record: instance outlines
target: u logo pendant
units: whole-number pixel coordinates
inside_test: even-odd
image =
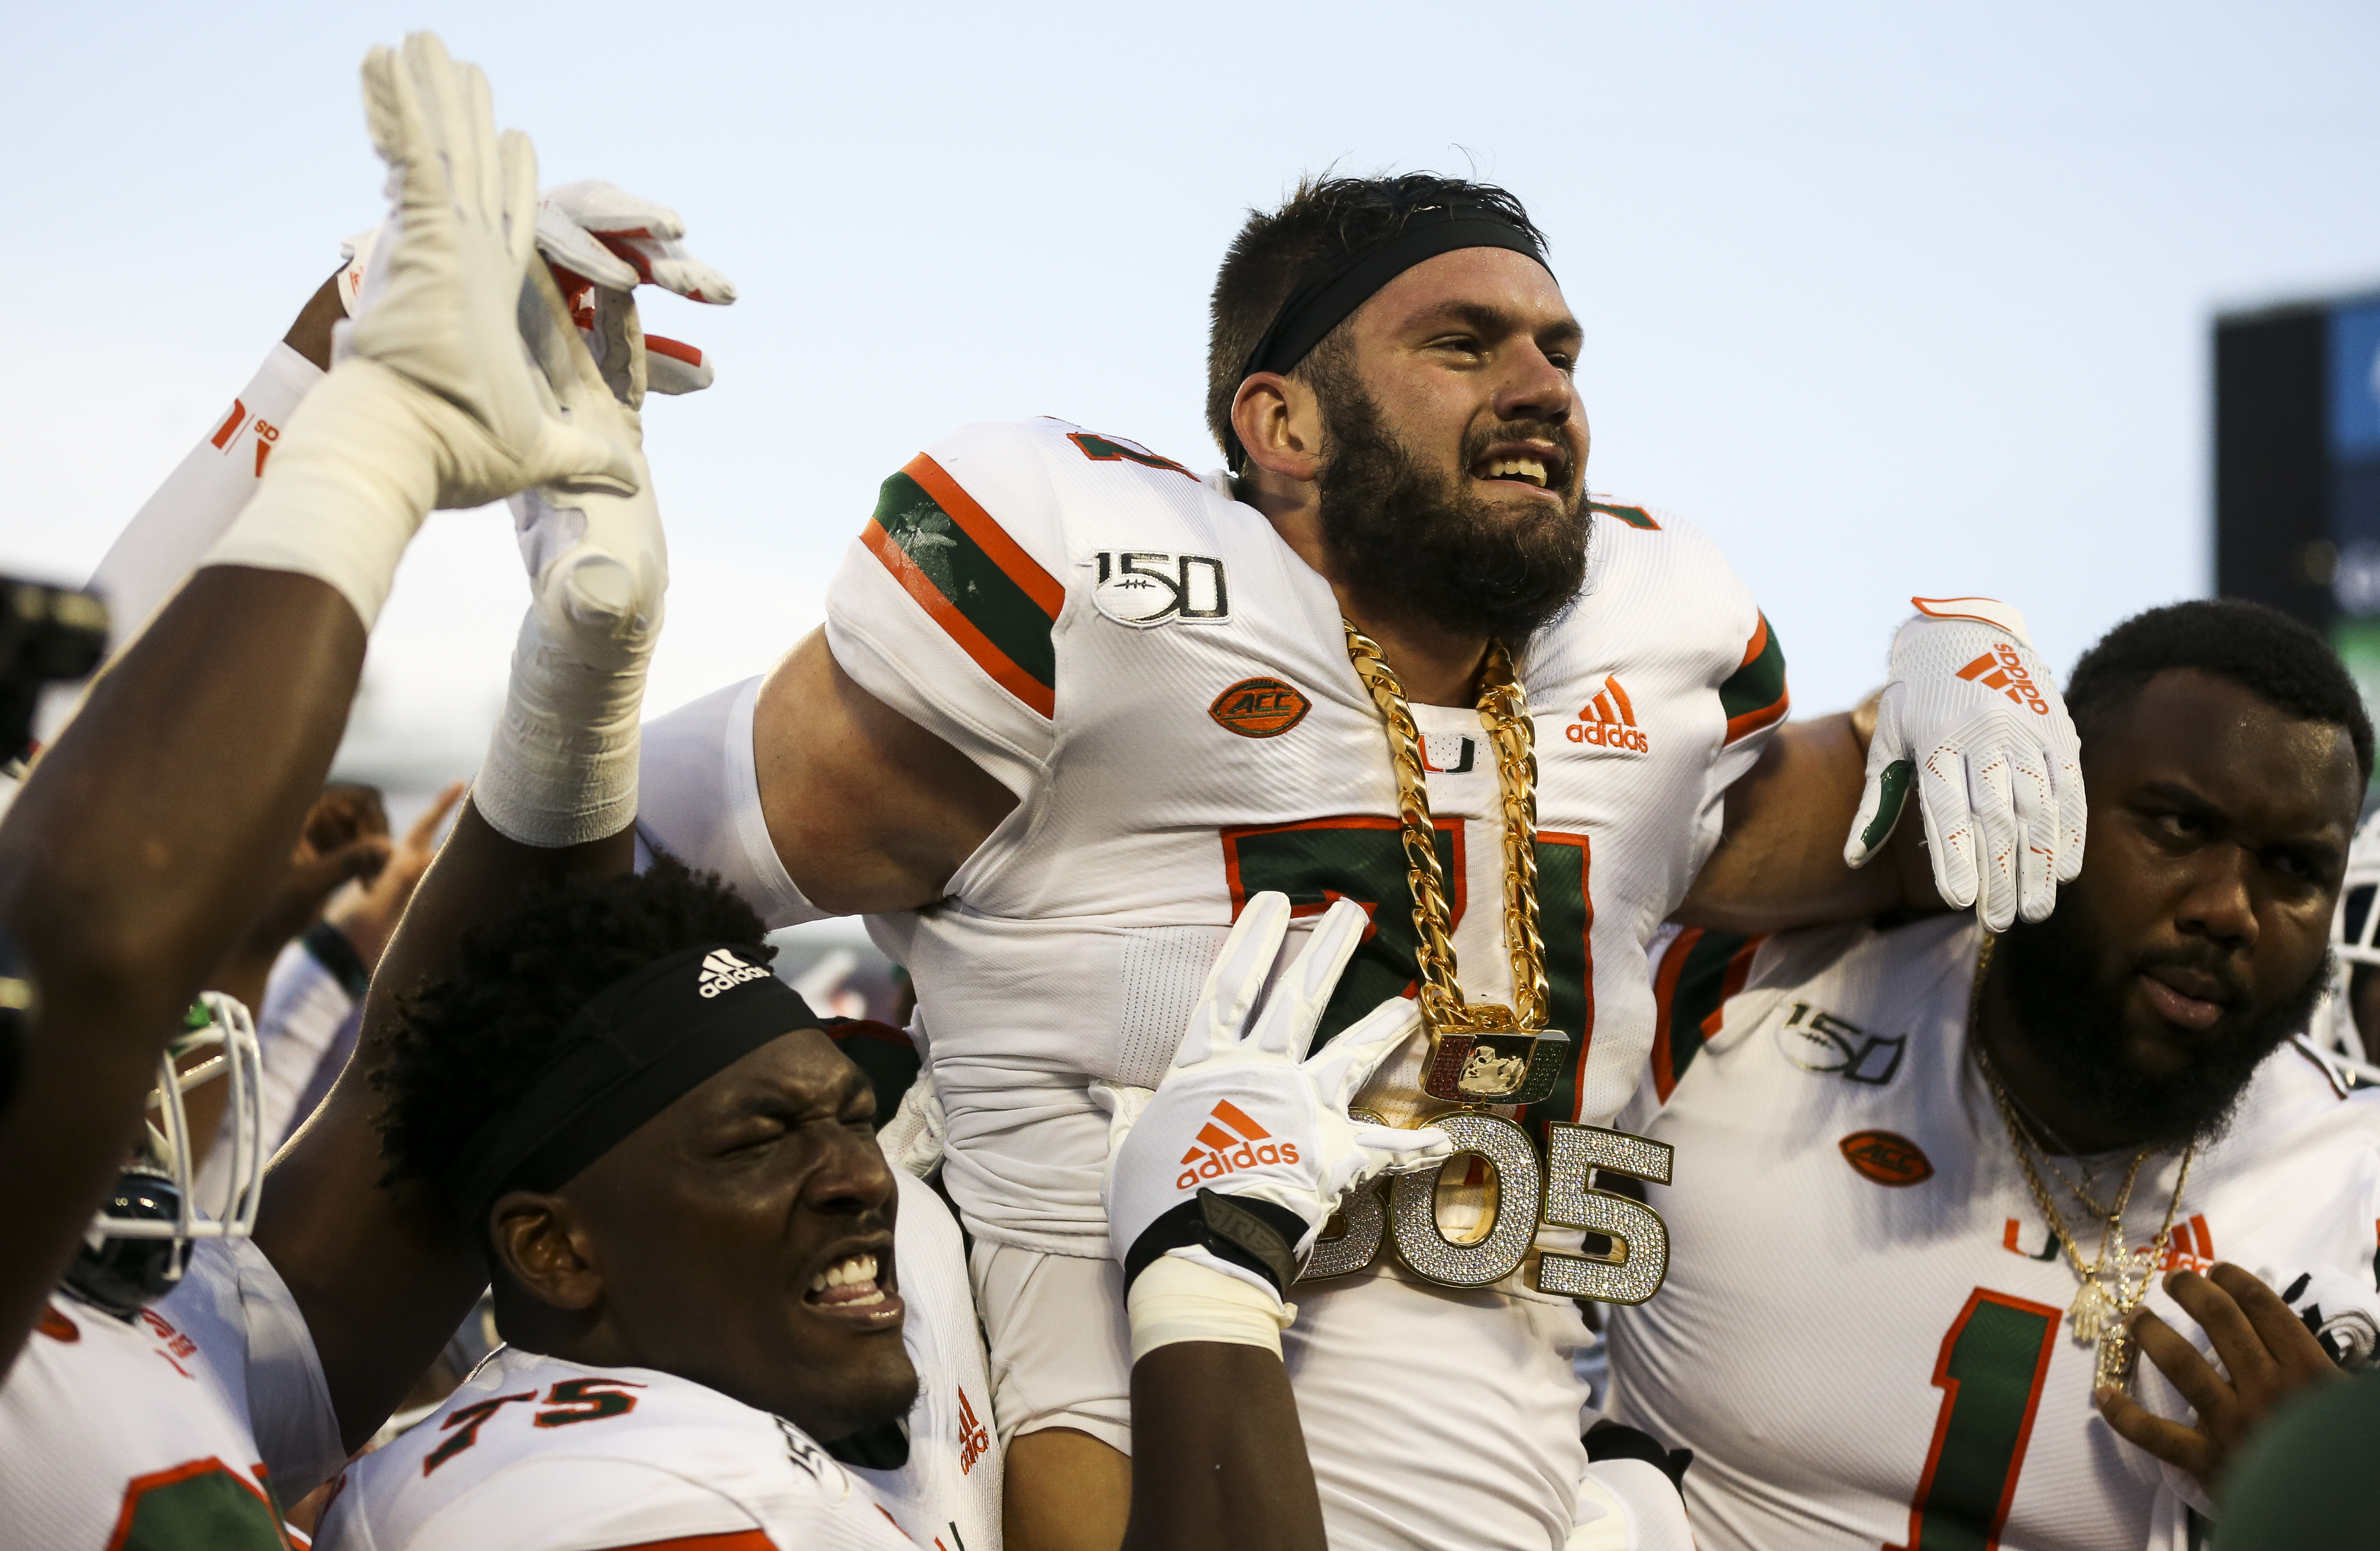
[[[1431,1054],[1423,1074],[1422,1088],[1430,1097],[1459,1104],[1527,1105],[1548,1097],[1557,1084],[1571,1049],[1572,1036],[1560,1030],[1522,1027],[1509,1007],[1495,1003],[1463,1003],[1456,1020],[1430,1027]]]

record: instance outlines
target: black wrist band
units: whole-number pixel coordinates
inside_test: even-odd
[[[1287,1209],[1257,1198],[1219,1194],[1201,1186],[1194,1199],[1183,1203],[1155,1219],[1134,1242],[1123,1261],[1126,1292],[1142,1272],[1172,1249],[1196,1245],[1265,1278],[1279,1296],[1296,1278],[1294,1246],[1306,1231],[1306,1224]]]

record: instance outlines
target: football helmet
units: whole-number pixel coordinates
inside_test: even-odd
[[[123,1170],[109,1199],[93,1220],[65,1279],[71,1290],[104,1309],[127,1318],[168,1291],[182,1278],[192,1246],[199,1239],[247,1237],[253,1228],[264,1167],[261,1050],[249,1012],[237,999],[208,991],[188,1010],[183,1029],[162,1053],[142,1146]],[[231,1193],[224,1217],[208,1218],[195,1205],[196,1158],[183,1095],[218,1077],[231,1084],[222,1145],[231,1148]],[[217,1053],[185,1071],[187,1058],[211,1049]]]
[[[2334,961],[2328,991],[2311,1020],[2308,1033],[2315,1046],[2364,1064],[2366,1047],[2355,1025],[2350,985],[2357,966],[2380,966],[2380,814],[2376,814],[2361,826],[2351,845],[2333,921],[2330,939]]]

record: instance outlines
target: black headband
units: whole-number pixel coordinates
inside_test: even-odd
[[[1371,245],[1317,261],[1285,299],[1243,366],[1240,382],[1258,372],[1289,372],[1363,303],[1402,272],[1440,254],[1468,248],[1499,248],[1520,253],[1544,266],[1547,259],[1539,241],[1528,230],[1489,208],[1439,206],[1415,212],[1399,229]],[[1226,423],[1225,452],[1234,472],[1245,463],[1245,452],[1234,430]]]
[[[818,1026],[818,1020],[802,998],[753,959],[749,944],[714,943],[674,953],[610,986],[582,1008],[565,1030],[553,1058],[520,1099],[482,1125],[448,1170],[451,1200],[478,1227],[497,1197],[511,1190],[550,1191],[561,1186],[673,1102],[747,1053],[795,1030]]]

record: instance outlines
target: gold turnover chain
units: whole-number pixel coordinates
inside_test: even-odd
[[[1442,868],[1439,859],[1417,730],[1400,678],[1383,659],[1378,646],[1352,624],[1342,621],[1351,663],[1383,717],[1399,792],[1399,808],[1417,939],[1421,1006],[1426,1026],[1435,1033],[1469,1031],[1485,1025],[1463,998],[1459,982]],[[1503,817],[1505,940],[1511,956],[1514,991],[1512,1020],[1520,1032],[1544,1029],[1548,1000],[1537,910],[1534,730],[1510,654],[1500,641],[1489,642],[1477,709],[1496,755]]]

